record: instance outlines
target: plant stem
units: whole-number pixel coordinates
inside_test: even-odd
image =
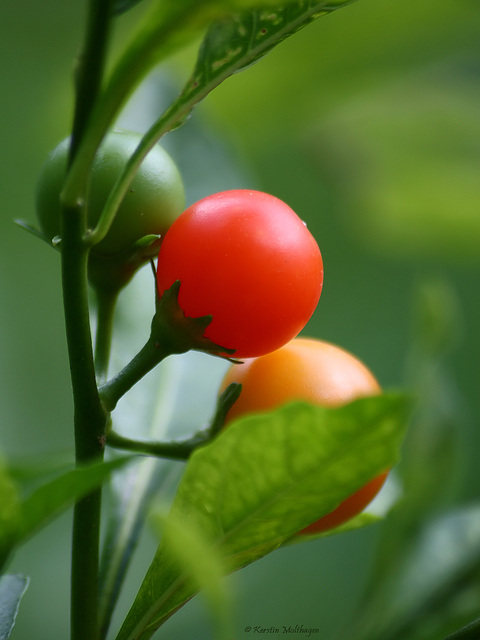
[[[224,423],[226,415],[240,395],[242,386],[236,383],[232,383],[223,392],[218,399],[215,413],[209,426],[180,441],[151,441],[147,442],[131,439],[123,436],[112,430],[107,433],[106,444],[112,447],[152,456],[176,460],[187,460],[195,449],[210,442],[218,434]]]
[[[105,382],[107,377],[111,351],[114,315],[118,296],[118,291],[106,291],[102,290],[96,292],[97,308],[97,323],[95,345],[95,355],[94,360],[97,379],[97,383],[101,384]]]
[[[203,444],[206,444],[211,438],[210,434],[206,431],[198,433],[190,438],[180,441],[157,442],[159,441],[144,442],[128,438],[121,435],[114,431],[110,431],[107,436],[107,444],[111,447],[152,456],[176,460],[187,460],[196,448]]]
[[[78,192],[79,177],[84,175],[87,167],[91,164],[96,150],[108,128],[111,127],[128,98],[151,68],[177,49],[184,42],[177,36],[183,30],[192,34],[202,27],[201,15],[205,11],[212,13],[212,8],[201,3],[192,3],[187,12],[180,3],[171,3],[166,7],[164,19],[159,20],[155,8],[146,18],[140,30],[134,33],[122,56],[117,62],[105,86],[101,99],[96,103],[82,143],[81,154],[73,167],[73,171],[67,180],[66,191],[69,199],[76,199]],[[219,16],[223,13],[220,9]]]
[[[87,19],[87,24],[83,48],[78,57],[75,72],[76,98],[70,153],[70,162],[74,159],[87,126],[92,112],[98,97],[103,79],[104,67],[108,46],[113,4],[112,0],[90,0]]]
[[[63,201],[61,232],[62,280],[66,333],[74,403],[74,422],[76,461],[78,465],[103,458],[107,414],[101,404],[96,383],[89,313],[87,275],[88,250],[83,240],[86,230],[86,212],[83,204],[86,199],[88,169],[79,177],[74,201]],[[72,541],[71,598],[71,640],[97,640],[99,636],[98,621],[98,579],[101,488],[76,503],[74,510]],[[76,96],[69,161],[70,167],[76,156],[99,94],[102,81],[112,15],[112,0],[90,0],[84,44],[78,60],[75,74]]]
[[[145,524],[147,507],[151,493],[174,472],[175,466],[160,464],[158,460],[152,457],[146,457],[141,460],[117,483],[113,487],[102,558],[100,564],[100,595],[99,606],[101,638],[106,638],[113,613],[140,534]],[[177,402],[176,394],[185,364],[177,359],[171,359],[163,364],[162,371],[156,390],[150,425],[145,435],[158,439],[164,438],[176,412]]]
[[[103,405],[108,411],[112,411],[121,397],[166,357],[172,353],[161,346],[162,345],[151,337],[133,359],[111,380],[100,387],[99,391]]]
[[[64,224],[62,247],[62,273],[66,330],[73,392],[76,460],[78,464],[103,458],[104,438],[107,416],[100,402],[95,377],[89,317],[87,283],[87,264],[88,254],[81,244],[83,221],[78,209],[65,209],[65,215],[68,219],[68,224]],[[97,597],[101,490],[97,490],[76,504],[74,511],[72,549],[71,640],[95,640],[98,632],[97,619]]]

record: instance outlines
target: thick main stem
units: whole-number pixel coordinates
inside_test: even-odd
[[[75,200],[64,202],[62,217],[62,281],[67,341],[73,393],[76,465],[103,459],[107,415],[100,402],[95,375],[89,313],[87,275],[88,251],[83,241],[86,230],[86,214],[85,207],[87,184],[87,170],[78,179],[79,186]],[[98,609],[99,540],[101,507],[101,488],[76,503],[74,511],[72,542],[71,595],[71,640],[99,640]],[[88,9],[87,26],[83,48],[79,57],[75,76],[76,97],[69,162],[70,167],[75,158],[100,92],[102,82],[112,16],[112,0],[90,0]]]
[[[100,402],[95,377],[89,316],[87,284],[87,253],[79,241],[82,236],[82,216],[79,209],[67,209],[68,223],[64,225],[62,244],[62,274],[66,330],[74,403],[74,417],[76,460],[78,465],[103,458],[105,431],[107,416]],[[72,546],[71,640],[95,640],[98,636],[97,606],[98,596],[98,572],[101,490],[97,490],[75,505]]]

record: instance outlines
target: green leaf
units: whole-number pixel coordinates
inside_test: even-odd
[[[42,484],[56,476],[72,469],[74,456],[72,451],[70,449],[60,452],[50,452],[43,454],[36,454],[33,459],[32,456],[25,456],[12,458],[10,457],[8,461],[8,469],[11,479],[18,485],[20,493],[25,495]]]
[[[188,19],[181,11],[192,2],[155,4],[154,14],[148,14],[148,20],[142,32],[138,34],[113,73],[99,109],[106,113],[98,115],[94,122],[99,122],[104,118],[110,120],[144,73],[163,56],[170,52],[169,47],[177,47],[201,27],[210,26],[200,49],[198,59],[193,73],[180,95],[151,127],[144,137],[131,163],[117,184],[117,189],[124,193],[134,175],[135,168],[143,156],[164,134],[177,128],[184,123],[195,106],[227,78],[252,64],[284,40],[319,17],[351,3],[351,0],[328,1],[324,0],[285,0],[280,4],[260,8],[254,7],[239,13],[227,13],[221,10],[221,3],[216,3],[215,9],[207,2],[195,2]],[[238,2],[238,6],[246,7],[251,3]],[[77,168],[75,162],[72,171],[74,177]]]
[[[258,7],[233,15],[227,16],[211,25],[202,43],[193,76],[190,82],[189,91],[195,91],[200,86],[219,83],[225,78],[250,65],[263,56],[278,44],[319,17],[350,3],[349,1],[333,3],[326,0],[299,0],[295,2],[278,2],[270,8]]]
[[[18,542],[23,542],[39,529],[47,524],[75,502],[103,484],[112,472],[120,468],[130,461],[132,457],[123,457],[104,463],[96,463],[82,467],[78,467],[60,475],[37,489],[24,499],[21,505],[21,517],[16,537]]]
[[[97,149],[108,129],[112,127],[129,97],[152,68],[174,52],[190,42],[214,19],[224,14],[226,10],[218,0],[158,0],[152,3],[115,64],[111,74],[107,79],[104,90],[97,103],[67,179],[63,194],[64,202],[75,201],[81,191]]]
[[[226,590],[222,579],[225,571],[222,560],[216,549],[211,546],[200,531],[171,516],[167,518],[164,514],[156,513],[154,517],[158,529],[163,536],[162,540],[165,551],[174,568],[174,572],[196,592],[201,592],[210,610],[217,629],[219,638],[231,638],[232,633],[231,622],[231,607],[230,592]]]
[[[294,535],[283,544],[287,545],[300,544],[309,541],[349,532],[355,530],[377,523],[382,520],[382,517],[372,513],[364,512],[341,525],[330,530],[309,535],[303,534],[300,536]]]
[[[364,640],[379,640],[395,638],[445,637],[443,632],[449,621],[456,625],[460,621],[478,615],[478,600],[480,556],[480,504],[474,503],[442,514],[426,523],[410,547],[409,553],[402,555],[402,561],[388,581],[382,582],[369,605],[361,619],[361,632],[354,635]],[[353,637],[347,628],[345,637]],[[466,637],[474,638],[479,636],[471,635]]]
[[[0,580],[0,640],[8,640],[12,632],[15,622],[20,602],[28,586],[28,578],[18,575],[4,575]]]
[[[302,403],[294,403],[272,413],[244,418],[233,423],[211,444],[196,451],[189,461],[172,506],[171,517],[199,530],[216,548],[223,558],[228,571],[237,570],[279,547],[294,534],[318,518],[328,513],[377,474],[395,464],[406,427],[410,404],[403,396],[393,394],[372,398],[364,398],[339,409],[326,409]],[[176,572],[165,546],[161,544],[117,640],[147,639],[177,609],[196,593]]]
[[[100,108],[103,112],[110,113],[109,119],[114,119],[114,114],[118,113],[125,101],[151,68],[180,48],[189,43],[213,20],[224,14],[227,10],[219,0],[158,0],[151,4],[112,72]]]
[[[153,493],[161,482],[171,471],[172,463],[150,457],[141,457],[122,474],[117,474],[109,485],[111,506],[107,523],[106,540],[103,550],[100,568],[100,598],[99,607],[101,628],[104,633],[108,630],[115,605],[139,536],[145,522],[147,509]],[[133,419],[137,434],[139,430],[144,437],[152,439],[165,437],[176,409],[176,388],[179,382],[182,364],[178,359],[170,358],[160,365],[154,376],[149,376],[148,385],[137,385],[122,401],[119,414],[115,413],[114,419],[120,421],[120,427],[133,427],[128,422]],[[136,301],[135,308],[144,308],[134,290],[132,299]],[[130,343],[126,338],[119,346],[124,350]],[[125,328],[121,327],[127,336],[129,325]],[[132,297],[132,291],[127,292]],[[148,427],[142,429],[142,424]]]
[[[293,534],[333,509],[377,474],[395,464],[405,428],[407,403],[403,397],[394,395],[359,400],[340,409],[327,409],[297,402],[271,414],[247,417],[234,423],[211,446],[196,452],[187,468],[172,508],[172,513],[195,518],[213,541],[219,541],[233,569],[239,568],[278,547]]]
[[[116,15],[120,15],[126,12],[141,2],[143,0],[114,0],[113,7],[114,12]]]
[[[156,139],[184,122],[194,107],[227,78],[251,65],[284,40],[319,17],[352,3],[350,0],[329,2],[325,0],[297,0],[278,3],[274,3],[274,7],[254,7],[239,13],[225,15],[216,21],[212,22],[202,42],[194,71],[179,97],[153,127],[157,132]]]
[[[50,238],[49,238],[41,231],[36,227],[28,222],[24,220],[19,219],[15,219],[14,222],[17,226],[23,229],[35,237],[47,243],[52,248],[52,242]]]
[[[199,352],[192,351],[181,356],[171,356],[164,361],[121,399],[113,415],[115,432],[147,441],[186,439],[208,423],[214,408],[218,386],[228,365],[223,359],[211,357]],[[109,626],[110,618],[137,546],[138,538],[145,525],[151,500],[160,492],[170,497],[184,468],[182,463],[143,457],[122,472],[115,475],[111,482],[109,500],[110,508],[101,566],[100,622],[104,632]],[[170,143],[170,151],[182,170],[185,182],[190,186],[191,198],[207,189],[212,191],[219,190],[225,183],[238,184],[241,179],[221,141],[205,135],[201,123],[191,122],[187,130],[179,132]],[[113,346],[112,370],[120,370],[132,356],[132,337],[139,328],[148,326],[152,319],[154,283],[148,268],[140,271],[119,299],[116,321],[116,339]],[[154,101],[148,109],[149,117],[152,121],[160,110],[160,102]],[[208,163],[205,162],[205,150],[208,150]]]
[[[151,68],[194,39],[211,24],[210,29],[202,46],[194,73],[181,95],[147,132],[148,144],[141,151],[145,154],[161,136],[181,125],[198,103],[226,78],[252,64],[279,43],[320,16],[350,4],[354,0],[285,0],[279,4],[270,0],[259,8],[254,0],[182,0],[160,0],[153,4],[114,68],[103,93],[67,179],[63,196],[67,202],[78,197],[76,191],[85,175],[104,134],[115,120],[128,98]],[[128,179],[120,182],[123,189],[135,173],[132,162],[132,169],[127,169]]]
[[[351,3],[350,1],[330,2],[326,0],[298,0],[294,2],[276,3],[275,8],[267,9],[263,7],[228,16],[211,25],[202,43],[194,72],[186,93],[196,91],[202,86],[217,85],[227,77],[254,63],[281,42],[318,18]]]
[[[20,501],[18,489],[10,475],[0,462],[0,565],[0,571],[8,556],[11,549],[14,544],[19,523],[20,515]]]

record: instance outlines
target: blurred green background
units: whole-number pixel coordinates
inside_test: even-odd
[[[468,505],[477,526],[479,425],[480,297],[480,8],[475,0],[403,0],[363,0],[317,21],[284,43],[250,69],[228,80],[198,108],[189,122],[165,140],[185,174],[189,202],[224,188],[251,187],[267,191],[286,201],[307,222],[323,253],[326,283],[317,312],[305,332],[338,343],[365,361],[385,387],[410,388],[419,395],[419,407],[404,456],[406,487],[420,497],[410,511],[422,532],[427,521]],[[37,173],[47,151],[69,132],[72,103],[72,70],[84,20],[84,2],[27,1],[0,5],[0,131],[0,242],[0,408],[0,449],[13,457],[72,450],[71,403],[62,314],[58,255],[14,225],[14,217],[35,221],[33,201]],[[354,609],[389,528],[384,524],[343,536],[281,550],[228,580],[237,591],[236,640],[247,637],[244,627],[298,625],[320,627],[322,640],[333,637]],[[50,640],[68,637],[69,513],[19,551],[10,569],[33,576],[12,638]],[[177,90],[194,62],[194,47],[171,60],[166,74],[153,73],[122,117],[123,124],[145,130],[168,95]],[[477,577],[465,600],[398,638],[440,638],[458,622],[480,610]],[[159,638],[211,638],[209,621],[197,598],[168,623]],[[122,605],[126,608],[155,547],[152,535],[146,533]],[[222,369],[213,367],[205,397],[212,402]],[[142,7],[119,19],[118,44]],[[202,360],[193,363],[201,372]]]

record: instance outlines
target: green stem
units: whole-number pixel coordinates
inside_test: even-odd
[[[125,437],[112,430],[107,433],[106,443],[112,447],[153,456],[176,460],[187,460],[196,448],[209,442],[216,436],[223,426],[226,415],[241,393],[242,385],[235,383],[231,383],[218,398],[215,413],[209,426],[190,437],[180,441],[160,442],[151,441],[147,442],[135,440]]]
[[[107,444],[111,447],[152,456],[176,460],[187,460],[196,448],[203,444],[206,444],[211,438],[209,432],[200,432],[190,438],[180,441],[158,442],[144,442],[128,438],[121,435],[114,431],[110,431],[107,436]]]
[[[92,245],[101,241],[107,233],[118,209],[142,161],[155,144],[167,133],[184,121],[196,106],[210,93],[225,80],[248,63],[250,58],[267,50],[280,36],[277,32],[273,37],[273,41],[266,39],[257,44],[256,55],[249,49],[243,57],[236,58],[234,63],[222,66],[222,70],[211,74],[207,81],[198,82],[195,70],[193,75],[188,81],[178,98],[150,128],[146,133],[119,177],[111,192],[97,226],[88,239]],[[114,112],[108,113],[107,109],[109,105],[115,106],[125,99],[130,88],[128,82],[140,78],[153,63],[152,56],[161,42],[165,49],[165,54],[168,50],[170,28],[167,21],[165,32],[153,26],[145,38],[135,43],[132,48],[119,62],[106,90],[100,107],[106,111],[104,119],[113,119]],[[185,17],[179,9],[176,18],[181,23]],[[293,27],[289,24],[287,31]],[[312,15],[316,11],[312,7]]]
[[[76,460],[78,464],[97,459],[102,459],[107,416],[100,402],[95,377],[89,317],[87,283],[87,264],[88,254],[79,241],[84,226],[80,211],[66,209],[65,215],[69,223],[64,225],[62,248],[62,273],[66,330],[73,392]],[[77,503],[74,510],[72,549],[71,640],[96,640],[98,631],[97,620],[97,594],[101,493],[99,489]]]
[[[87,19],[87,24],[83,48],[78,57],[75,73],[76,98],[70,153],[71,162],[76,157],[78,149],[82,140],[101,89],[109,40],[113,4],[112,0],[90,0]]]
[[[99,457],[102,450],[101,441],[103,437],[106,419],[106,414],[101,405],[96,384],[89,316],[87,281],[87,253],[83,247],[78,245],[74,230],[81,228],[80,219],[76,212],[67,210],[69,217],[69,224],[65,226],[62,242],[62,276],[65,322],[74,402],[75,432],[75,441],[78,462],[82,463]]]
[[[119,176],[107,199],[104,209],[96,227],[88,237],[88,241],[91,246],[100,242],[106,236],[115,217],[115,215],[133,180],[142,162],[146,156],[163,135],[173,128],[175,125],[183,116],[188,114],[193,106],[188,105],[182,109],[178,109],[175,102],[170,109],[148,130],[127,162],[124,170]]]
[[[173,129],[187,117],[198,103],[202,100],[219,84],[233,72],[229,72],[224,76],[218,75],[215,79],[199,88],[192,88],[190,81],[180,96],[150,128],[143,137],[140,143],[128,161],[123,172],[118,178],[110,194],[98,223],[88,239],[90,246],[100,242],[107,234],[117,211],[131,184],[143,160],[156,143],[167,133]]]
[[[113,378],[99,388],[100,397],[104,408],[110,412],[114,410],[119,400],[139,381],[169,355],[180,354],[195,348],[205,350],[212,349],[219,350],[224,348],[215,345],[202,335],[211,320],[210,315],[199,318],[187,318],[179,306],[177,301],[180,282],[178,281],[162,294],[161,298],[156,297],[156,311],[152,320],[150,336],[146,343],[133,359]]]
[[[171,354],[164,346],[151,337],[150,337],[146,344],[128,364],[111,380],[100,387],[99,392],[103,406],[109,411],[113,411],[121,397],[126,393],[140,380],[164,359]]]
[[[136,32],[123,54],[115,66],[102,94],[101,99],[97,102],[81,145],[81,151],[69,174],[65,188],[65,196],[69,202],[74,202],[79,196],[78,187],[89,168],[98,147],[107,130],[114,122],[128,98],[150,69],[178,48],[183,42],[177,35],[183,29],[192,34],[198,30],[197,21],[202,27],[197,15],[210,8],[205,8],[201,2],[197,8],[192,5],[188,12],[178,4],[172,3],[166,7],[166,13],[163,20],[154,14],[148,15],[140,32]]]
[[[101,290],[96,292],[97,308],[97,321],[95,347],[95,368],[98,384],[102,384],[107,380],[108,368],[110,360],[114,319],[114,315],[118,298],[118,291],[105,291]]]
[[[160,485],[175,468],[170,465],[162,465],[161,470],[155,457],[146,457],[136,465],[134,474],[125,478],[126,485],[122,483],[114,485],[100,567],[100,598],[99,605],[101,637],[106,638],[114,610],[140,534],[145,523],[147,507],[152,490]],[[177,390],[185,365],[180,359],[171,359],[163,363],[151,415],[150,426],[147,431],[149,437],[159,439],[164,437],[174,418],[177,404]],[[128,485],[128,491],[122,490]],[[164,478],[159,480],[159,473]]]
[[[76,184],[77,197],[72,201],[63,201],[62,222],[62,280],[66,333],[71,375],[74,405],[75,448],[77,465],[103,458],[107,415],[100,402],[95,374],[89,314],[87,275],[88,251],[83,239],[86,229],[86,212],[84,207],[88,170]],[[75,504],[72,537],[71,598],[71,640],[97,640],[99,636],[98,621],[98,576],[101,503],[101,490],[98,489]],[[71,166],[75,159],[100,91],[111,23],[111,0],[90,0],[84,46],[79,58],[75,76],[76,84],[76,99],[69,161]]]

